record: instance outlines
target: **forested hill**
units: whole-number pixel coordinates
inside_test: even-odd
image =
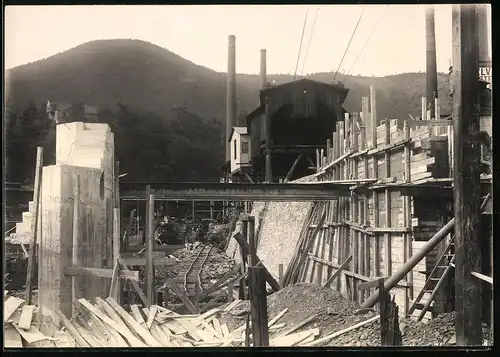
[[[111,124],[116,136],[117,155],[122,169],[129,172],[129,179],[183,180],[218,180],[220,167],[223,160],[223,138],[225,111],[225,75],[195,64],[161,47],[139,40],[101,40],[87,43],[48,58],[11,69],[6,72],[7,132],[8,178],[15,181],[32,180],[36,145],[43,143],[50,147],[55,135],[49,135],[53,129],[45,116],[45,101],[74,104],[77,114],[80,103],[99,107],[99,120]],[[360,111],[361,97],[369,94],[369,85],[377,87],[377,105],[379,118],[408,118],[408,114],[416,115],[420,113],[421,98],[425,90],[425,75],[421,73],[410,73],[384,77],[337,76],[350,90],[344,106],[348,111]],[[259,75],[237,75],[237,99],[240,118],[257,106]],[[439,75],[439,87],[443,114],[451,112],[451,104],[448,95],[447,75]],[[288,74],[268,75],[269,81],[279,84],[291,81],[294,77]],[[332,73],[318,73],[308,78],[331,83]]]

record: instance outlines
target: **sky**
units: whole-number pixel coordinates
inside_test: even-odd
[[[238,73],[254,74],[259,72],[260,49],[267,48],[267,73],[294,73],[297,67],[297,74],[335,71],[340,67],[340,73],[381,76],[409,72],[425,72],[425,5],[313,5],[171,5],[87,6],[77,5],[55,6],[6,6],[5,11],[5,65],[7,69],[45,58],[93,40],[127,38],[144,40],[165,48],[196,64],[205,66],[219,72],[227,72],[227,57],[228,35],[236,35],[236,69]],[[452,47],[451,5],[435,5],[435,26],[438,72],[447,72],[450,64]],[[361,14],[361,20],[344,59],[342,58]],[[298,67],[297,62],[306,12],[307,17]],[[372,37],[366,41],[375,27]],[[491,34],[491,20],[488,24]]]

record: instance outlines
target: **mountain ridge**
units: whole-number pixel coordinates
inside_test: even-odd
[[[164,48],[145,41],[132,39],[116,39],[91,41],[41,60],[15,67],[6,71],[6,97],[13,108],[21,108],[28,98],[40,102],[50,100],[54,102],[83,103],[106,109],[110,109],[121,103],[168,118],[173,117],[169,114],[174,106],[186,107],[204,118],[216,118],[222,121],[225,117],[226,74],[194,63]],[[374,85],[377,90],[378,117],[407,118],[408,114],[419,115],[421,99],[425,92],[425,73],[405,73],[381,77],[337,75],[350,91],[343,106],[349,111],[361,111],[361,97],[369,94],[369,86]],[[252,111],[258,104],[258,94],[260,79],[258,74],[237,74],[237,107],[240,115]],[[451,101],[447,95],[448,78],[447,74],[438,74],[442,113],[451,112]],[[268,74],[268,81],[280,84],[294,80],[290,74]],[[334,73],[323,72],[300,77],[330,83]]]

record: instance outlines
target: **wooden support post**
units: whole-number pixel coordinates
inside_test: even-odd
[[[378,123],[377,119],[376,102],[376,91],[374,87],[375,86],[370,86],[370,95],[371,117],[371,130],[372,144],[372,148],[376,148],[377,146],[377,127]]]
[[[407,195],[403,197],[403,216],[404,226],[409,230],[404,236],[404,264],[412,255],[412,227],[411,204],[411,197]],[[404,149],[404,160],[405,164],[404,169],[404,177],[406,183],[411,183],[411,159],[410,142],[406,143]],[[408,289],[405,289],[405,317],[409,307],[409,299],[413,300],[414,287],[413,286],[413,269],[408,272],[407,280],[410,285]],[[403,127],[404,140],[410,140],[410,129],[405,120]]]
[[[392,233],[388,232],[385,235],[385,246],[386,268],[386,273],[389,277],[392,273],[392,264],[391,253],[392,249],[391,234]],[[391,194],[390,190],[386,188],[385,191],[385,204],[386,208],[385,223],[385,227],[390,228],[392,223],[391,222]],[[385,166],[386,178],[390,178],[391,173],[390,166],[390,155],[389,151],[385,151]],[[385,145],[390,145],[390,120],[385,118]]]
[[[244,254],[247,255],[249,254],[249,246],[248,244],[241,233],[236,233],[233,237],[243,249]],[[279,284],[269,272],[266,268],[265,273],[266,279],[269,284],[273,290],[274,291],[278,291],[280,290],[280,286]],[[258,264],[262,264],[260,259],[259,258],[257,254],[255,257],[256,262],[256,266]]]
[[[439,98],[435,98],[435,103],[434,101],[435,109],[435,120],[440,120],[440,109]],[[436,130],[435,135],[440,135],[443,128],[441,127],[436,127],[435,130]]]
[[[362,259],[361,248],[359,238],[359,232],[351,227],[350,232],[350,236],[353,243],[352,247],[353,262],[352,271],[355,273],[361,273],[361,265]],[[355,223],[358,223],[358,197],[354,192],[351,196],[350,205],[350,211],[351,215],[350,220]],[[354,294],[353,298],[359,303],[362,298],[362,294],[358,293],[357,288],[357,280],[353,279],[353,288]],[[357,161],[355,157],[351,160],[352,164],[351,172],[353,175],[352,179],[357,179]],[[355,124],[355,116],[358,113],[353,113],[351,128],[350,137],[354,139]],[[351,141],[351,149],[356,151],[356,148],[353,141]]]
[[[247,255],[244,250],[242,246],[240,245],[241,268],[241,273],[243,277],[239,283],[239,299],[244,300],[247,296],[245,292],[245,274],[247,271],[247,266],[248,262],[247,259]],[[244,241],[248,243],[248,216],[244,215],[241,220],[242,226],[241,225],[242,234]]]
[[[192,219],[194,222],[195,218],[195,201],[192,201]]]
[[[255,266],[256,263],[257,247],[255,239],[255,217],[253,216],[249,216],[248,219],[248,231],[249,253],[249,263],[248,261],[249,266]]]
[[[253,339],[253,347],[264,347],[269,346],[269,338],[268,321],[267,304],[266,281],[264,268],[260,267],[249,267],[248,270],[250,282],[250,296]]]
[[[76,266],[80,265],[79,258],[79,247],[80,235],[79,237],[80,229],[80,219],[79,221],[80,213],[80,175],[76,175],[75,180],[74,186],[73,219],[73,230],[72,263],[75,267]],[[72,277],[72,299],[73,303],[79,298],[77,288],[77,284],[76,277]]]
[[[295,171],[296,167],[303,156],[302,152],[301,154],[298,155],[291,167],[287,174],[285,179],[284,182],[289,182]]]
[[[330,139],[327,139],[326,148],[326,154],[327,164],[329,164],[330,163],[332,159],[331,158],[331,146]]]
[[[282,289],[284,287],[284,283],[283,268],[283,264],[279,264],[278,266],[278,270],[279,284]]]
[[[423,95],[421,102],[422,102],[421,115],[421,120],[427,120],[427,98],[424,96]]]
[[[154,304],[156,299],[154,277],[153,252],[153,248],[155,243],[154,238],[154,195],[150,194],[148,202],[148,214],[146,224],[148,227],[148,234],[146,244],[146,292],[147,298],[150,304]]]
[[[43,148],[38,146],[36,159],[35,174],[34,192],[33,205],[34,207],[30,230],[31,234],[30,241],[30,247],[28,261],[26,281],[26,305],[32,305],[32,279],[34,278],[36,254],[37,248],[38,223],[40,212],[39,208],[40,206],[40,198],[43,163]],[[41,252],[41,248],[37,250]]]
[[[120,208],[114,208],[113,211],[113,260],[115,261],[115,265],[118,269],[118,265],[117,261],[120,256],[121,247],[120,242]],[[113,296],[111,296],[114,300],[121,304],[122,302],[122,296],[123,288],[121,280],[118,279],[116,282],[116,289],[113,290]]]
[[[120,206],[119,184],[119,161],[117,161],[115,162],[114,171],[114,208],[119,208]]]
[[[381,338],[381,344],[386,346],[388,325],[387,312],[387,307],[389,298],[390,298],[388,294],[385,290],[384,285],[385,278],[384,277],[378,279],[379,301],[380,326]]]
[[[213,220],[213,211],[214,201],[210,201],[210,219]]]
[[[481,323],[482,311],[481,282],[470,274],[474,271],[481,271],[481,249],[480,245],[481,225],[480,146],[478,140],[478,133],[480,128],[479,115],[479,86],[478,69],[479,54],[478,43],[479,43],[476,5],[454,4],[452,13],[453,33],[453,117],[455,146],[454,161],[454,178],[455,250],[456,257],[455,270],[455,308],[457,313],[456,322],[456,335],[457,345],[481,345],[483,341]]]

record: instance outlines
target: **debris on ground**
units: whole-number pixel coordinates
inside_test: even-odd
[[[213,246],[202,269],[200,276],[202,284],[202,288],[205,289],[213,285],[213,280],[218,280],[234,267],[235,263],[234,260],[230,260],[224,252]],[[180,289],[184,289],[184,277],[191,264],[204,245],[199,244],[193,249],[189,249],[181,248],[174,251],[169,255],[177,260],[177,264],[165,267],[164,271],[168,277],[175,280]],[[128,280],[125,285],[126,297],[124,301],[132,304],[141,302]],[[155,266],[155,275],[157,291],[162,295],[164,291],[164,277]],[[215,298],[217,302],[223,303],[227,302],[227,296],[223,291],[219,290],[206,297],[203,301]],[[129,267],[133,270],[139,270],[139,285],[142,289],[145,280],[144,275],[144,267]],[[166,304],[180,304],[182,301],[175,294],[168,294]]]
[[[221,314],[229,311],[242,302],[238,300],[229,304],[223,308],[212,309],[200,315],[180,315],[172,311],[156,305],[146,308],[132,304],[128,312],[114,300],[109,297],[105,299],[97,298],[92,301],[85,299],[77,299],[78,313],[69,319],[60,312],[57,312],[64,328],[59,331],[44,334],[38,328],[37,307],[24,304],[24,300],[10,296],[4,301],[5,339],[4,344],[6,348],[39,347],[202,347],[231,347],[242,343],[244,338],[241,333],[245,326],[231,330],[220,318]],[[294,332],[270,341],[271,346],[291,345],[314,340],[319,334],[318,328],[299,333]],[[270,331],[281,330],[287,325],[279,322],[279,317],[274,321],[270,321]]]
[[[312,284],[300,283],[283,289],[268,296],[268,316],[270,320],[277,316],[282,310],[287,309],[287,313],[278,322],[285,324],[288,328],[310,319],[295,331],[298,332],[313,328],[319,328],[318,340],[332,333],[341,331],[371,319],[375,320],[316,346],[380,346],[380,323],[373,309],[360,310],[357,303],[345,298],[338,292],[331,289]],[[455,312],[441,315],[427,323],[404,319],[400,319],[400,327],[403,337],[403,345],[410,346],[452,346],[456,343],[455,338]],[[243,301],[235,310],[222,316],[221,321],[231,329],[243,324],[243,319],[250,311],[250,301]],[[492,338],[488,328],[484,327],[483,334],[491,346]],[[281,331],[270,332],[271,339],[280,334]]]
[[[69,320],[60,315],[65,328],[48,336],[38,330],[37,307],[25,305],[24,300],[5,291],[4,295],[5,347],[221,347],[240,347],[244,345],[247,317],[250,311],[249,301],[236,300],[201,314],[181,315],[157,305],[152,305],[150,309],[135,305],[127,306],[128,311],[110,298],[82,299],[78,300],[78,313]],[[356,303],[344,298],[338,292],[317,285],[301,283],[284,288],[268,297],[268,319],[270,346],[380,346],[380,326],[377,315],[372,311],[367,310],[360,312]],[[440,315],[426,323],[401,318],[400,325],[404,346],[452,346],[456,345],[455,332],[455,312]],[[489,329],[484,326],[485,345],[492,345],[492,337]]]
[[[456,344],[455,326],[456,312],[447,313],[441,314],[426,323],[405,319],[399,324],[403,335],[403,344],[414,346],[426,346],[430,345],[435,346],[452,346]],[[483,323],[483,338],[486,342],[487,345],[492,345],[493,337],[491,334],[490,329]]]

